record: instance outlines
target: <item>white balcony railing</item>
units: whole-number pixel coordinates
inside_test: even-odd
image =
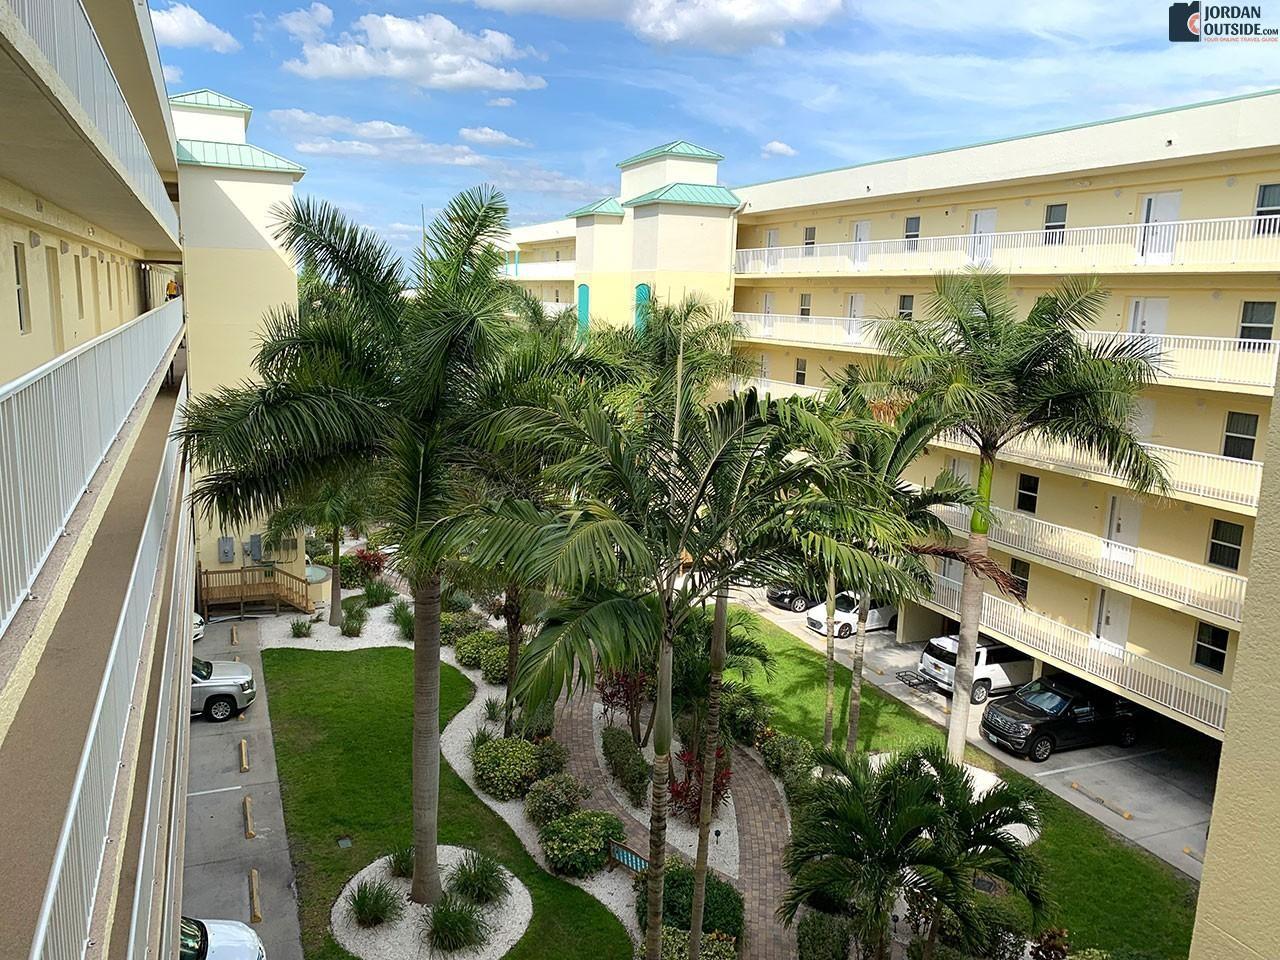
[[[506,276],[521,280],[535,281],[544,280],[572,280],[575,272],[575,260],[561,260],[559,261],[523,261],[506,264],[503,271]]]
[[[991,594],[984,594],[980,623],[983,630],[1059,662],[1091,678],[1107,682],[1122,690],[1191,718],[1217,731],[1224,730],[1230,690],[1176,669],[1158,661],[1126,650],[1115,644],[1026,609],[1015,603]],[[953,615],[959,610],[960,583],[935,574],[932,602]]]
[[[0,387],[0,635],[8,626],[108,449],[182,328],[182,300],[177,298],[101,336]]]
[[[732,384],[732,390],[754,388],[759,394],[769,394],[776,398],[799,395],[812,396],[820,394],[824,391],[824,387],[797,383],[789,381],[772,380],[764,378],[747,378]]]
[[[170,429],[126,591],[119,612],[103,611],[115,621],[114,633],[57,846],[32,946],[31,960],[75,960],[83,955],[95,901],[121,761],[155,580],[163,557],[163,539],[180,464],[178,439],[171,435],[179,423],[185,391],[184,383]]]
[[[79,0],[5,0],[44,55],[70,89],[94,126],[108,143],[127,172],[134,190],[149,206],[176,243],[180,233],[177,213],[90,21]]]
[[[927,237],[743,249],[736,251],[734,266],[737,274],[909,274],[961,269],[971,265],[987,265],[1008,273],[1065,273],[1160,268],[1255,268],[1270,271],[1280,259],[1280,217],[1242,217],[1068,228],[1059,231],[1031,230]]]
[[[1024,514],[993,507],[995,522],[989,531],[992,543],[1056,562],[1071,568],[1237,622],[1241,619],[1248,579],[1233,573],[1111,540]],[[934,511],[955,530],[968,531],[970,512],[964,506],[948,505]]]
[[[1141,334],[1123,332],[1089,331],[1082,335],[1086,343],[1099,343],[1116,338],[1145,340],[1159,351],[1159,378],[1264,388],[1268,390],[1274,387],[1280,355],[1280,340],[1247,340],[1239,338]],[[880,322],[877,318],[857,317],[808,316],[737,312],[733,315],[752,339],[773,339],[877,351],[875,329]]]
[[[546,302],[541,302],[541,306],[544,312],[550,316],[554,316],[568,309],[574,309],[576,305],[566,302],[554,302],[548,301]]]

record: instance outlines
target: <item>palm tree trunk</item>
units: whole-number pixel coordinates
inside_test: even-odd
[[[506,628],[508,653],[507,662],[507,677],[504,715],[504,737],[512,737],[514,730],[514,694],[516,675],[520,650],[521,634],[522,604],[518,584],[508,583],[504,592],[503,616]]]
[[[962,763],[966,744],[977,643],[984,590],[982,579],[971,565],[965,564],[960,601],[960,625],[947,744],[948,755],[957,763]],[[988,552],[988,524],[986,510],[990,506],[993,460],[984,455],[980,460],[977,488],[978,502],[982,509],[974,509],[971,516],[970,533],[966,547],[967,553],[984,558]]]
[[[723,587],[716,595],[710,653],[710,675],[699,818],[699,828],[691,911],[691,922],[689,946],[689,960],[699,960],[703,924],[709,851],[710,828],[713,811],[714,783],[717,771],[717,755],[720,743],[719,733],[722,680],[727,644],[727,592]]]
[[[411,898],[415,903],[432,904],[440,897],[441,887],[437,856],[438,813],[440,768],[440,629],[441,597],[439,572],[433,572],[423,580],[414,584],[414,659],[412,761],[412,788],[414,863]]]
[[[932,912],[927,939],[923,947],[921,960],[933,960],[936,950],[936,946],[942,922],[942,905],[940,901],[936,901]]]
[[[668,779],[673,727],[672,699],[673,640],[668,628],[664,627],[659,663],[655,716],[651,806],[645,954],[645,960],[661,960],[661,928],[662,922],[667,814],[669,802]]]
[[[826,694],[823,744],[828,750],[832,746],[834,719],[835,679],[835,611],[836,595],[834,566],[828,570],[827,583],[826,618]]]
[[[333,626],[340,626],[342,618],[340,561],[341,553],[341,527],[335,526],[332,532],[332,557],[329,622]]]
[[[849,702],[847,714],[846,750],[851,756],[856,752],[860,717],[861,695],[861,687],[865,653],[866,630],[870,606],[870,595],[866,594],[860,600],[852,658]]]

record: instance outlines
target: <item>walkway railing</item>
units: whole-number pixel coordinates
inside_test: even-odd
[[[180,465],[178,440],[172,436],[187,396],[184,382],[171,424],[150,504],[115,629],[58,843],[30,954],[31,960],[78,960],[83,956],[99,879],[142,648],[155,581],[164,555],[163,545],[166,523]]]
[[[1028,610],[1015,603],[990,594],[984,594],[980,622],[982,629],[1025,648],[1052,658],[1090,677],[1108,682],[1118,688],[1195,720],[1214,730],[1224,730],[1230,690],[1128,650],[1115,644]],[[959,610],[960,583],[935,574],[932,602],[952,614]]]
[[[1084,572],[1238,622],[1242,615],[1247,582],[1245,577],[1204,565],[1194,563],[1139,547],[1131,546],[1024,514],[996,507],[992,509],[996,522],[989,531],[992,543],[1056,562],[1072,569]],[[957,531],[968,531],[970,510],[957,504],[935,507],[935,512]]]
[[[1087,331],[1082,336],[1086,343],[1099,343],[1114,339],[1143,339],[1159,351],[1160,378],[1265,388],[1269,391],[1275,384],[1280,353],[1280,340],[1250,340],[1231,337],[1213,337],[1097,331]],[[735,312],[734,317],[744,328],[747,336],[754,339],[773,339],[876,351],[875,327],[881,322],[878,318],[786,315],[744,312]]]
[[[0,0],[7,2],[47,59],[70,89],[91,121],[113,150],[128,173],[134,190],[150,207],[176,243],[179,235],[178,215],[87,14],[78,0]]]
[[[133,408],[183,327],[182,301],[177,298],[101,336],[0,387],[0,634],[9,625],[90,481]]]
[[[734,269],[737,274],[790,274],[929,273],[985,264],[1007,273],[1065,273],[1162,268],[1225,268],[1271,269],[1280,259],[1280,215],[1175,221],[1156,224],[1128,224],[968,234],[739,249],[735,254]]]
[[[572,280],[575,270],[575,260],[562,260],[560,261],[524,261],[506,264],[503,271],[506,276],[523,280]]]
[[[541,302],[541,306],[545,313],[551,316],[557,315],[568,309],[574,309],[576,305],[566,302]]]

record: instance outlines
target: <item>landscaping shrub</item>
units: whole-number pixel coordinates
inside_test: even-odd
[[[453,645],[459,639],[469,634],[485,628],[487,623],[482,616],[471,611],[461,612],[442,612],[441,617],[441,641],[444,646]]]
[[[407,879],[412,878],[414,866],[414,847],[411,843],[393,849],[389,855],[389,869],[393,876]]]
[[[405,908],[405,901],[401,894],[387,881],[366,879],[359,882],[347,896],[347,907],[350,915],[360,927],[373,927],[385,922],[398,920],[403,915]]]
[[[797,928],[797,960],[848,960],[854,933],[853,924],[850,918],[811,910],[801,918]]]
[[[480,657],[480,666],[482,675],[486,682],[496,685],[506,685],[508,678],[508,663],[509,649],[505,642],[500,646],[496,645],[485,647],[482,651]]]
[[[398,598],[391,604],[391,618],[397,626],[401,639],[411,642],[414,638],[415,618],[413,609],[409,602],[403,598]]]
[[[305,551],[311,563],[317,565],[330,566],[332,562],[332,544],[323,538],[309,535],[305,540]]]
[[[372,579],[367,582],[363,595],[367,607],[373,608],[384,605],[392,601],[397,595],[394,586],[382,579]]]
[[[563,772],[568,764],[568,750],[564,745],[550,736],[535,743],[537,771],[539,780]]]
[[[359,573],[360,583],[367,585],[380,577],[386,565],[387,555],[379,550],[363,547],[355,549],[353,556]]]
[[[347,596],[341,602],[341,606],[343,613],[348,613],[359,610],[367,613],[367,605],[362,594]]]
[[[780,778],[785,778],[786,768],[795,765],[804,764],[811,768],[815,765],[815,751],[811,742],[805,738],[786,734],[779,734],[767,740],[761,748],[761,755],[766,767],[771,773]]]
[[[302,638],[311,636],[312,628],[312,624],[310,620],[304,619],[296,619],[290,622],[290,628],[291,636],[295,638]]]
[[[497,734],[488,726],[482,724],[474,729],[469,738],[468,745],[468,756],[474,761],[474,757],[477,750],[483,745],[497,739]]]
[[[454,867],[448,880],[448,890],[477,905],[499,904],[506,899],[510,890],[510,876],[493,858],[470,850]]]
[[[676,756],[684,769],[684,779],[673,779],[668,782],[671,809],[677,815],[685,817],[689,822],[696,824],[700,817],[704,766],[700,751],[685,748]],[[728,760],[728,755],[722,746],[716,749],[716,771],[713,778],[712,813],[713,818],[728,795],[732,773]]]
[[[811,764],[802,762],[789,765],[784,771],[782,781],[784,796],[793,812],[803,805],[811,793],[814,783],[813,768]]]
[[[602,730],[601,741],[603,754],[610,773],[624,790],[633,806],[643,807],[651,779],[650,765],[634,742],[629,732],[619,727],[607,726]]]
[[[365,580],[365,575],[357,559],[353,555],[345,554],[339,558],[339,574],[342,588],[350,588],[363,587]]]
[[[702,935],[700,957],[704,960],[736,960],[736,942],[733,937],[716,932],[709,932]],[[688,960],[689,954],[688,944],[689,938],[688,931],[665,925],[662,929],[661,946],[661,960]]]
[[[473,598],[458,588],[447,582],[441,582],[441,597],[442,609],[447,612],[456,613],[468,611],[473,607]]]
[[[958,923],[952,914],[945,914],[938,944],[953,948],[960,957],[971,957],[975,960],[1022,960],[1026,942],[1032,936],[1029,914],[1024,904],[1012,897],[978,894],[975,904],[983,931],[980,949],[967,948]],[[1065,960],[1067,953],[1066,930],[1045,930],[1033,947],[1030,955],[1037,960]]]
[[[472,760],[477,783],[487,793],[499,800],[510,800],[523,797],[537,777],[537,753],[534,745],[520,738],[497,738],[478,746],[473,753]]]
[[[741,937],[743,929],[743,899],[741,893],[729,883],[708,872],[704,913],[704,931],[717,931],[736,939]],[[694,867],[686,860],[668,859],[666,866],[663,899],[663,923],[686,931],[690,929],[694,880]],[[634,878],[637,917],[640,927],[643,931],[647,924],[647,874],[643,871]]]
[[[524,802],[524,813],[534,825],[540,828],[553,821],[577,811],[582,801],[590,794],[590,790],[575,777],[567,773],[557,773],[537,780],[529,789]]]
[[[613,841],[622,842],[625,837],[624,825],[616,816],[602,811],[587,810],[568,814],[549,823],[539,830],[539,840],[543,853],[553,871],[571,877],[582,878],[594,875],[604,867],[608,858],[608,842]]]
[[[359,637],[367,621],[367,611],[361,606],[352,609],[344,614],[340,627],[340,634],[345,637]]]
[[[498,723],[503,720],[503,716],[505,704],[499,697],[489,697],[485,699],[484,708],[485,718],[487,722]]]
[[[468,669],[475,669],[480,668],[484,651],[499,646],[505,649],[506,638],[492,630],[478,630],[464,636],[456,641],[455,654],[459,664]]]
[[[758,696],[744,696],[732,688],[723,693],[722,709],[725,723],[736,744],[754,745],[759,742],[769,720],[769,708],[763,698]]]
[[[475,949],[487,942],[490,934],[490,924],[479,906],[450,891],[444,891],[436,904],[425,908],[420,919],[420,937],[431,950],[447,953]]]
[[[550,700],[544,700],[532,709],[522,709],[516,724],[516,728],[519,735],[532,741],[540,740],[551,735],[554,727],[555,713],[555,703]]]

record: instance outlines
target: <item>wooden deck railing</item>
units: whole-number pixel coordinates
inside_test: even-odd
[[[278,612],[282,603],[306,613],[314,613],[314,606],[308,598],[306,579],[275,566],[263,565],[220,570],[199,570],[199,575],[202,612],[207,619],[209,606],[238,604],[243,612],[246,604],[273,604]]]

